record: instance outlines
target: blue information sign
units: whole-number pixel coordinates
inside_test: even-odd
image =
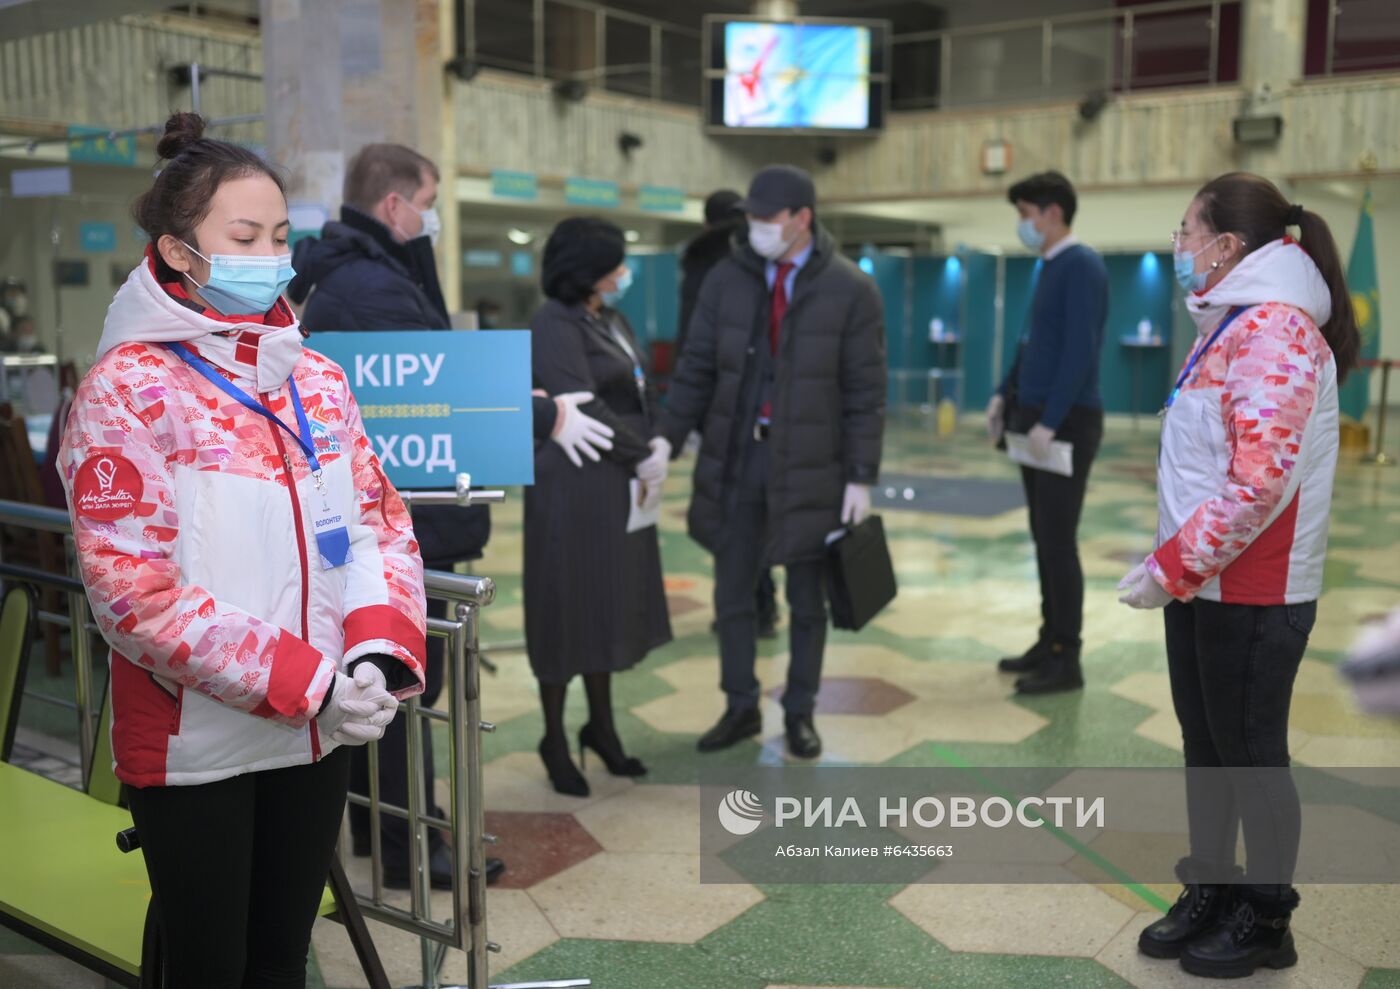
[[[412,331],[315,333],[309,345],[341,365],[360,408],[365,428],[391,481],[402,489],[453,488],[458,473],[469,473],[474,487],[530,485],[534,482],[533,419],[531,388],[531,334],[527,331]]]
[[[115,224],[108,222],[82,222],[79,227],[79,239],[82,250],[94,253],[103,253],[115,251],[117,246],[117,233]]]
[[[618,207],[620,203],[620,193],[618,184],[613,181],[571,177],[565,180],[565,199],[568,204],[596,207]]]

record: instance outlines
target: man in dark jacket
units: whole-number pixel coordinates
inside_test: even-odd
[[[839,253],[832,236],[815,222],[815,190],[808,174],[791,166],[769,166],[756,174],[743,204],[750,233],[704,280],[671,389],[661,431],[671,449],[678,449],[692,430],[702,430],[688,520],[691,536],[715,555],[715,594],[726,710],[719,722],[698,741],[701,752],[722,749],[761,732],[758,683],[754,675],[756,644],[755,588],[764,565],[785,564],[790,615],[790,663],[783,701],[788,748],[796,757],[814,758],[822,749],[813,721],[827,627],[824,578],[828,534],[869,514],[871,485],[878,479],[885,411],[886,375],[882,303],[873,281]]]
[[[320,238],[298,243],[293,262],[298,274],[287,291],[293,302],[305,303],[301,324],[307,332],[375,330],[448,330],[451,326],[436,272],[434,245],[440,225],[435,206],[439,175],[434,163],[405,146],[373,143],[359,150],[348,165],[339,222],[327,222]],[[412,509],[414,527],[426,568],[451,570],[455,562],[479,559],[490,533],[490,518],[486,507],[423,506]],[[407,805],[406,720],[396,717],[379,743],[380,795],[385,802]],[[402,820],[386,815],[382,819],[384,885],[393,888],[409,887],[408,829]],[[443,640],[429,637],[427,649],[427,688],[420,701],[431,706],[441,690],[444,669]],[[432,886],[451,888],[451,852],[432,831]],[[356,853],[369,854],[369,813],[352,806],[351,821]],[[369,774],[364,747],[352,752],[352,791],[367,795]],[[431,799],[433,774],[431,738],[425,732],[422,745],[429,813],[443,814]],[[430,600],[429,613],[446,618],[447,601]],[[487,875],[497,875],[503,869],[498,860]]]
[[[680,290],[680,308],[676,342],[677,357],[684,351],[686,336],[704,279],[713,268],[731,254],[733,238],[745,234],[744,216],[740,207],[742,196],[732,189],[721,189],[712,193],[704,202],[704,228],[686,247],[681,259],[682,278]],[[764,568],[759,580],[756,599],[758,638],[773,639],[777,633],[778,612],[774,579],[770,568]],[[718,631],[717,621],[712,630]]]

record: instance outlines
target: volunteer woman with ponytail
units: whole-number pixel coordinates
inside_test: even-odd
[[[243,148],[202,137],[203,119],[179,113],[168,122],[157,152],[166,163],[133,212],[151,245],[108,309],[97,358],[74,398],[59,459],[84,579],[96,619],[111,648],[112,739],[116,773],[123,782],[147,866],[167,960],[167,985],[207,989],[304,986],[308,944],[342,818],[350,766],[343,747],[379,738],[401,699],[422,690],[424,639],[422,569],[408,514],[374,456],[341,369],[303,346],[297,322],[280,294],[291,277],[287,209],[281,180],[261,158]]]
[[[1136,608],[1165,607],[1166,648],[1174,707],[1182,730],[1187,769],[1288,767],[1288,717],[1293,684],[1313,625],[1320,596],[1338,444],[1338,384],[1358,361],[1359,337],[1336,245],[1325,220],[1286,199],[1266,178],[1232,172],[1202,187],[1173,237],[1177,275],[1200,334],[1166,404],[1159,462],[1159,548],[1121,582],[1122,601]],[[1176,958],[1192,974],[1228,979],[1297,963],[1288,919],[1300,900],[1291,883],[1299,845],[1300,799],[1287,773],[1188,773],[1186,790],[1191,853],[1177,865],[1185,889],[1172,911],[1141,933],[1140,950],[1153,957]],[[1242,824],[1248,859],[1242,871],[1235,863],[1237,834]]]

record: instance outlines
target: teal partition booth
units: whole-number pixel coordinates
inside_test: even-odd
[[[1027,322],[1031,296],[1041,262],[1030,256],[1004,256],[972,251],[949,255],[924,255],[866,250],[854,259],[875,280],[884,301],[892,406],[919,406],[952,395],[966,411],[982,408],[1011,365]],[[1106,253],[1110,301],[1100,368],[1101,392],[1109,413],[1150,413],[1160,408],[1170,387],[1174,291],[1169,253]],[[679,253],[667,252],[629,254],[635,284],[619,305],[644,343],[674,340],[679,312]]]

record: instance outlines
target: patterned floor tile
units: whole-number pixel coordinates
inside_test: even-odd
[[[580,825],[574,814],[495,811],[487,810],[485,816],[486,831],[498,836],[498,843],[491,848],[491,854],[508,863],[508,869],[496,884],[501,890],[527,889],[602,851],[602,847],[588,831]]]
[[[529,894],[562,937],[682,943],[692,943],[734,919],[764,898],[755,887],[744,885],[701,885],[699,881],[699,854],[629,853],[603,852],[534,887]]]
[[[993,886],[989,885],[921,885],[908,887],[889,902],[946,947],[954,951],[1095,957],[1133,917],[1133,911],[1090,885]]]
[[[648,785],[635,787],[594,803],[575,813],[576,820],[604,850],[616,852],[654,852],[684,854],[698,853],[700,845],[699,787],[687,786]]]

